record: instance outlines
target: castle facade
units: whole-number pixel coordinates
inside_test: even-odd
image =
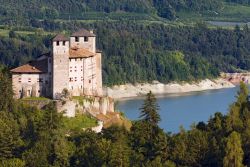
[[[16,98],[31,97],[50,97],[54,99],[60,99],[64,91],[67,90],[73,96],[87,95],[92,96],[102,96],[102,66],[101,61],[102,57],[101,52],[96,50],[96,35],[91,31],[82,29],[72,34],[69,38],[68,38],[61,34],[59,34],[52,39],[52,51],[49,53],[41,55],[37,59],[26,64],[11,70],[12,74],[12,81],[14,93]]]

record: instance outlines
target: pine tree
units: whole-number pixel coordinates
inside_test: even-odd
[[[149,123],[154,126],[157,126],[158,122],[159,124],[160,119],[159,112],[158,114],[159,107],[157,103],[157,101],[155,97],[152,93],[151,90],[147,95],[147,96],[142,107],[141,109],[140,107],[141,112],[141,116],[139,117],[143,118],[143,120]]]
[[[240,106],[241,106],[247,103],[248,101],[248,92],[249,94],[248,90],[247,85],[242,82],[240,84],[240,89],[237,94],[237,100],[236,104]]]
[[[0,111],[12,111],[14,106],[13,91],[11,81],[9,76],[8,73],[3,71],[2,73],[0,70]]]
[[[225,150],[225,156],[223,160],[223,167],[243,167],[244,165],[242,164],[244,152],[243,152],[241,144],[241,135],[234,131],[231,134],[228,138]]]

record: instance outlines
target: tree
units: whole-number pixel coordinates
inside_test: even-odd
[[[249,92],[247,86],[247,85],[242,82],[240,84],[240,89],[237,94],[237,101],[236,103],[240,106],[246,104],[248,101],[248,96]]]
[[[23,145],[23,141],[21,139],[19,128],[17,123],[15,119],[14,121],[12,114],[8,112],[1,112],[0,117],[0,160],[3,159],[12,158],[19,155],[19,153],[18,155],[20,149]]]
[[[9,32],[9,38],[15,38],[16,36],[16,35],[15,31],[11,30]]]
[[[3,167],[25,167],[25,162],[23,160],[15,158],[13,158],[11,159],[1,160],[0,163],[2,166]]]
[[[241,144],[241,138],[240,134],[234,131],[234,132],[231,133],[227,140],[227,142],[225,150],[225,156],[223,160],[223,167],[243,167],[244,165],[242,164],[243,158],[244,153],[243,152]]]
[[[158,122],[159,124],[160,118],[160,117],[158,113],[159,107],[156,100],[155,96],[153,95],[151,91],[147,94],[147,95],[143,105],[141,109],[140,107],[141,112],[141,116],[140,117],[145,121],[149,123],[153,126],[157,126]]]
[[[3,71],[3,72],[0,71],[0,102],[0,111],[13,111],[14,106],[13,91],[11,82],[10,77],[8,73],[8,72]]]

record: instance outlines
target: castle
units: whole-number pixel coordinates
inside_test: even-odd
[[[39,56],[37,59],[26,64],[11,70],[12,74],[12,81],[14,93],[16,98],[31,97],[50,97],[54,99],[61,99],[62,94],[66,89],[73,96],[87,95],[92,96],[102,96],[102,66],[101,61],[102,57],[101,52],[96,49],[96,35],[91,31],[82,29],[72,34],[69,38],[68,38],[61,34],[59,34],[52,39],[52,51],[48,53]]]

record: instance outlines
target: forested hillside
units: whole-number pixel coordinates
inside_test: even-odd
[[[133,122],[130,131],[123,127],[115,126],[110,127],[97,134],[88,130],[84,131],[81,129],[69,129],[65,126],[62,115],[55,110],[55,105],[51,103],[41,110],[24,104],[22,101],[17,101],[12,98],[12,88],[8,74],[4,70],[0,74],[0,164],[4,167],[36,167],[47,166],[56,167],[61,166],[66,167],[93,166],[97,167],[102,166],[114,167],[119,166],[125,167],[134,166],[161,167],[165,166],[172,167],[198,166],[211,167],[220,166],[229,167],[233,166],[237,167],[250,166],[250,144],[249,146],[250,137],[249,133],[250,127],[249,123],[250,119],[248,91],[246,86],[242,84],[236,100],[229,108],[228,114],[224,115],[217,113],[209,119],[208,123],[201,122],[192,126],[192,129],[188,131],[181,129],[179,133],[175,134],[165,133],[158,125],[160,118],[155,97],[150,93],[148,94],[144,104],[141,109],[141,119]]]
[[[103,51],[103,76],[104,84],[109,85],[140,82],[150,82],[154,80],[158,80],[166,83],[172,81],[185,81],[216,77],[221,72],[234,72],[250,69],[250,34],[247,26],[242,30],[236,27],[235,30],[215,29],[210,29],[201,24],[194,27],[179,27],[165,26],[161,24],[152,24],[148,25],[131,22],[100,22],[89,24],[77,22],[67,23],[58,23],[43,21],[35,22],[33,26],[42,28],[48,31],[54,31],[61,32],[65,30],[73,31],[83,27],[88,28],[94,28],[97,35],[97,48]],[[43,34],[39,31],[33,34],[18,34],[17,31],[11,31],[5,37],[0,39],[0,61],[4,64],[13,67],[17,66],[50,50],[50,40],[53,35]]]
[[[2,15],[1,20],[2,23],[9,23],[20,19],[24,22],[29,22],[24,18],[51,19],[60,18],[64,18],[68,19],[69,17],[78,19],[85,18],[85,14],[89,12],[102,12],[106,13],[115,12],[124,12],[141,13],[153,15],[157,15],[164,18],[171,19],[175,19],[177,11],[182,10],[196,11],[213,10],[218,10],[223,6],[221,0],[204,0],[200,1],[184,0],[117,0],[79,0],[75,1],[61,0],[55,0],[51,1],[45,0],[32,0],[28,1],[24,0],[0,0],[0,14]]]

